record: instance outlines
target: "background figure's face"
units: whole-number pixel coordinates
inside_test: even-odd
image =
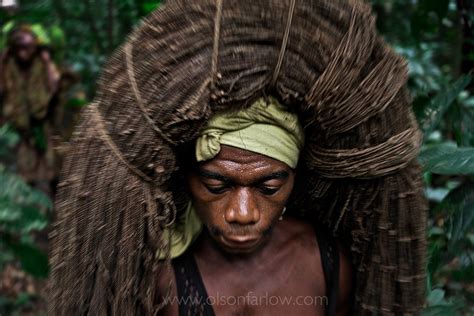
[[[188,181],[194,205],[199,216],[208,229],[210,235],[221,249],[228,253],[249,253],[255,250],[269,238],[273,226],[280,217],[293,188],[294,182],[294,171],[284,163],[259,154],[229,146],[223,145],[220,152],[214,159],[201,163],[189,174]]]
[[[33,58],[38,48],[34,35],[28,32],[20,31],[13,36],[12,43],[12,48],[15,59],[21,63],[26,63],[32,61]]]

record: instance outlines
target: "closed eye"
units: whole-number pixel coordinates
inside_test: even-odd
[[[205,184],[206,189],[211,193],[214,194],[221,194],[225,192],[230,187],[227,185],[211,185]]]
[[[280,189],[280,187],[273,187],[261,186],[258,188],[261,193],[265,195],[272,195],[279,191]]]

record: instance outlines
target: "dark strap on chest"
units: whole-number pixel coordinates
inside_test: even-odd
[[[191,251],[188,251],[180,257],[173,259],[172,263],[174,270],[176,281],[178,301],[179,316],[215,316],[212,306],[209,304],[208,296],[195,260]]]
[[[335,238],[327,231],[321,228],[317,228],[315,229],[319,247],[322,265],[324,275],[326,284],[326,293],[328,305],[326,306],[325,313],[326,316],[336,316],[337,299],[339,290],[339,252]]]

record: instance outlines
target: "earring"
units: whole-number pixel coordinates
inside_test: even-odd
[[[283,216],[286,210],[286,206],[285,206],[282,211],[281,216],[279,218],[280,221],[283,220]]]

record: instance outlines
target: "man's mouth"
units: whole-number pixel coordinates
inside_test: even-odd
[[[208,230],[215,241],[228,252],[245,253],[249,253],[253,251],[259,247],[262,243],[270,234],[272,230],[272,226],[270,226],[266,229],[260,232],[255,229],[246,228],[244,229],[240,228],[232,231],[228,231],[222,230],[214,226],[208,226]]]
[[[227,237],[221,234],[220,238],[222,243],[227,247],[232,249],[241,250],[245,250],[252,249],[260,243],[258,242],[262,239],[261,238],[257,236],[229,236]]]

